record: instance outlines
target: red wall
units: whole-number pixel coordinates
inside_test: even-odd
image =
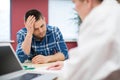
[[[68,50],[77,46],[77,42],[66,42],[67,46],[68,46]]]
[[[11,35],[12,39],[13,41],[14,39],[15,43],[12,44],[14,48],[15,49],[16,49],[16,34],[19,29],[23,27],[24,27],[24,16],[26,12],[27,11],[31,9],[37,9],[41,11],[45,17],[47,22],[48,22],[48,0],[11,0],[11,11],[12,9],[11,13],[12,14],[11,17],[12,22],[11,20],[12,25],[11,23],[12,29],[11,31],[13,32],[11,32],[12,36]]]
[[[24,16],[26,12],[27,11],[31,9],[37,9],[41,11],[45,17],[46,19],[47,24],[48,22],[48,0],[11,0],[11,31],[12,37],[11,35],[12,40],[13,40],[16,42],[12,43],[14,49],[16,49],[16,43],[17,45],[16,40],[16,35],[17,31],[23,27],[24,27]],[[68,49],[70,49],[77,46],[76,42],[67,42]]]

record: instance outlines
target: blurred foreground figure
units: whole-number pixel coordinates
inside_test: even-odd
[[[73,0],[73,1],[75,5],[75,9],[78,13],[82,20],[83,21],[80,27],[80,31],[78,41],[78,47],[75,48],[70,50],[70,59],[64,62],[64,65],[62,69],[63,70],[64,80],[103,80],[107,77],[114,71],[120,68],[120,7],[119,3],[115,0]],[[52,65],[47,69],[52,69],[57,70],[55,69],[60,69],[63,64],[61,63],[63,62],[56,62],[56,63]]]

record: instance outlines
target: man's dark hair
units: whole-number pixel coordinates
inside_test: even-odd
[[[43,20],[43,16],[41,12],[35,9],[34,9],[27,11],[25,15],[25,22],[29,16],[33,15],[35,17],[36,21],[40,19],[41,17]]]

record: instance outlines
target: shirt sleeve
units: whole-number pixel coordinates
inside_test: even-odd
[[[56,40],[57,52],[60,52],[64,54],[66,60],[67,59],[69,58],[68,51],[66,44],[63,38],[62,34],[58,28],[56,28],[55,32],[56,38],[55,36]]]
[[[26,60],[28,59],[28,57],[24,52],[21,46],[23,41],[24,41],[25,35],[21,35],[23,34],[19,32],[18,34],[17,32],[17,45],[16,52],[19,59],[22,63]]]

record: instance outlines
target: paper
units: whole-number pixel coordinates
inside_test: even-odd
[[[32,72],[44,74],[47,73],[54,74],[58,74],[58,75],[63,71],[59,70],[47,70],[47,67],[39,67],[41,68],[37,68],[32,71]]]

